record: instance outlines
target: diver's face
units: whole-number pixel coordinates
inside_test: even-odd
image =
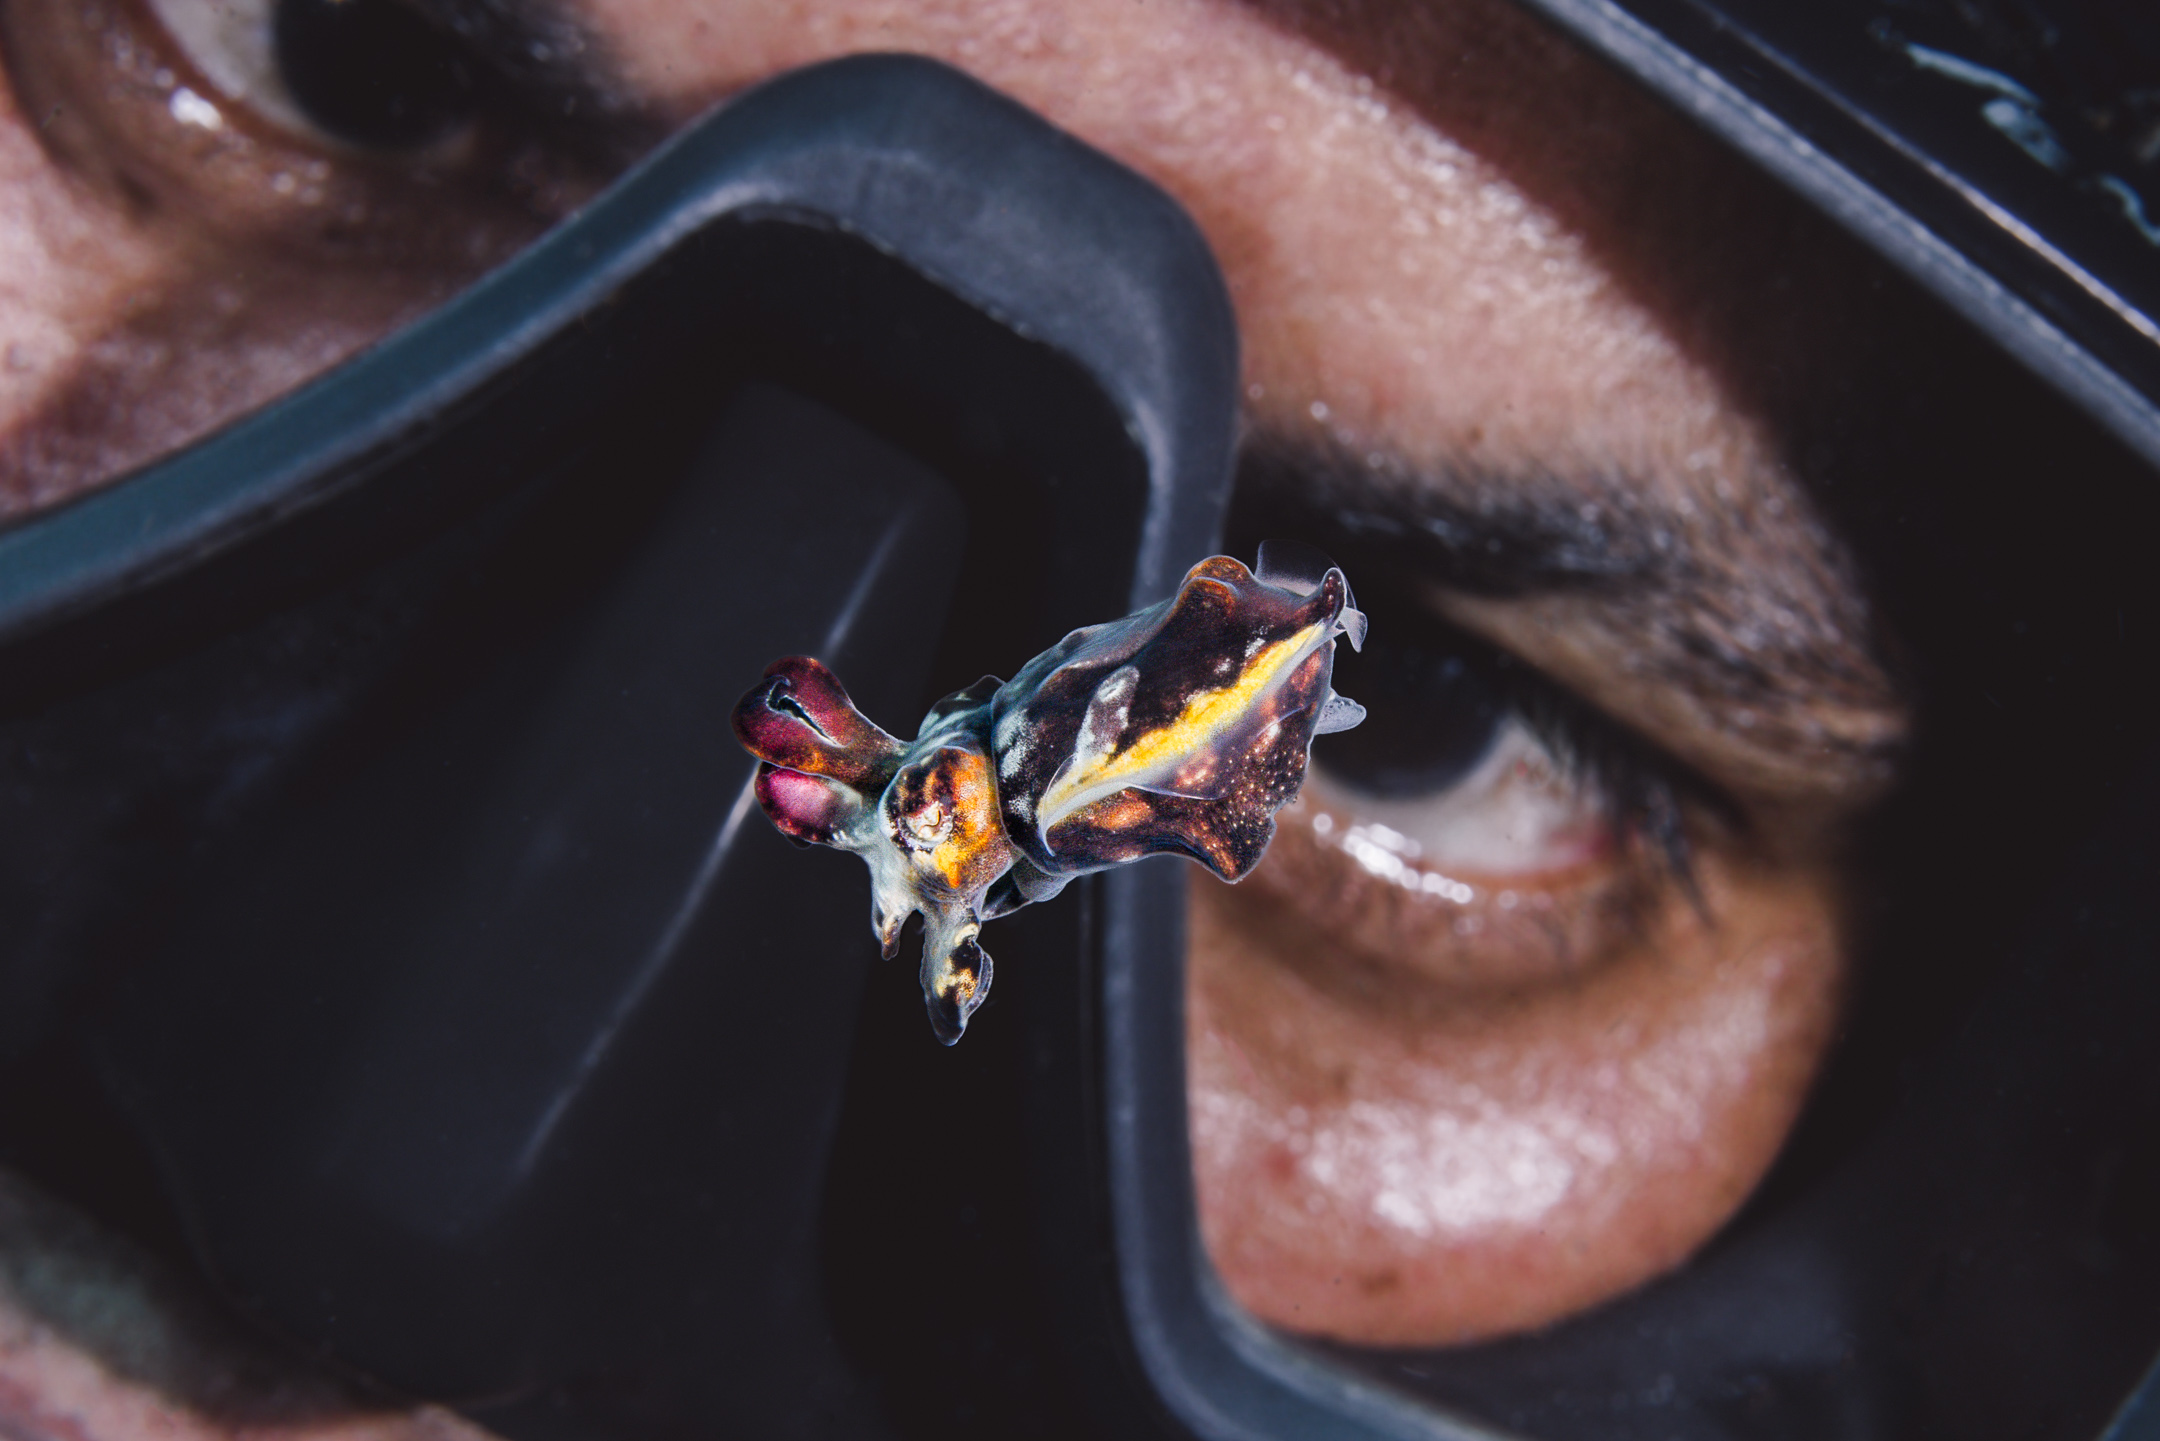
[[[6,0],[0,16],[12,89],[0,99],[0,501],[18,511],[55,500],[206,431],[427,307],[589,193],[643,140],[765,76],[849,50],[924,50],[967,69],[1163,184],[1194,213],[1225,268],[1243,333],[1250,437],[1235,528],[1305,535],[1339,551],[1373,620],[1373,643],[1337,680],[1374,713],[1366,729],[1318,743],[1315,776],[1262,869],[1238,890],[1195,879],[1189,993],[1192,1120],[1204,1236],[1231,1292],[1266,1320],[1357,1342],[1441,1343],[1539,1326],[1676,1265],[1730,1216],[1779,1149],[1835,1029],[1845,957],[1839,836],[1890,777],[1904,712],[1873,651],[1867,605],[1797,466],[1797,437],[1840,396],[1821,364],[1863,279],[1844,248],[1627,85],[1497,0],[1309,6],[1201,0],[580,0],[520,19],[446,0],[437,11],[497,18],[472,43],[513,78],[464,101],[437,134],[359,149],[324,136],[259,80],[264,62],[211,23],[212,0]]]

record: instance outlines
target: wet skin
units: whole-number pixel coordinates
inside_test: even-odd
[[[1860,588],[1799,467],[1806,437],[1866,384],[1825,357],[1862,324],[1872,272],[1812,220],[1599,65],[1500,3],[1247,5],[1205,0],[772,4],[737,0],[580,0],[531,23],[553,58],[524,65],[524,95],[421,154],[364,156],[291,131],[217,92],[144,8],[111,0],[3,0],[9,90],[0,97],[0,503],[19,513],[94,484],[276,394],[437,300],[573,206],[642,144],[764,76],[848,50],[920,50],[956,62],[1158,181],[1192,210],[1224,265],[1243,331],[1250,437],[1240,507],[1369,542],[1413,634],[1506,664],[1487,744],[1453,772],[1405,780],[1345,737],[1322,737],[1304,801],[1284,814],[1270,859],[1234,890],[1196,869],[1188,985],[1191,1111],[1203,1234],[1232,1294],[1269,1321],[1357,1342],[1438,1343],[1536,1328],[1675,1266],[1730,1217],[1773,1159],[1835,1032],[1848,946],[1841,837],[1891,780],[1905,722]],[[1393,735],[1424,735],[1454,714],[1411,687]],[[1341,554],[1386,640],[1367,572]],[[84,1434],[136,1435],[122,1418]]]

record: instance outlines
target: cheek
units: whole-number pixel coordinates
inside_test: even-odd
[[[186,256],[169,256],[116,290],[100,275],[80,275],[85,302],[57,316],[42,297],[18,304],[0,297],[0,342],[29,330],[50,332],[55,342],[0,383],[0,520],[44,508],[169,454],[306,382],[445,298],[441,289],[400,290],[367,278],[282,268],[273,260],[237,257],[228,275],[207,274]]]
[[[0,74],[0,447],[4,447],[90,359],[91,341],[113,327],[131,295],[159,286],[164,276],[164,260],[155,247],[96,223],[97,217],[54,168],[38,142],[36,122],[26,116],[11,85]],[[13,507],[21,466],[10,463],[0,470],[0,516]],[[83,257],[97,257],[96,265],[83,264]]]
[[[1679,898],[1620,947],[1566,982],[1377,1006],[1316,985],[1242,915],[1237,893],[1207,881],[1195,885],[1189,984],[1189,1096],[1202,1232],[1231,1294],[1259,1318],[1300,1331],[1377,1346],[1450,1344],[1531,1329],[1616,1295],[1678,1264],[1728,1219],[1770,1164],[1800,1106],[1834,1028],[1842,964],[1825,885],[1738,871],[1705,856],[1701,877],[1711,925]]]

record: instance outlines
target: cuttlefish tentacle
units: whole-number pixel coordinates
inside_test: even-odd
[[[1015,855],[999,824],[997,791],[989,755],[977,736],[955,723],[931,731],[940,744],[899,771],[884,794],[884,832],[907,864],[904,883],[926,922],[920,982],[935,1032],[947,1045],[957,1040],[970,1016],[988,994],[992,962],[976,940],[984,894],[1010,867]]]
[[[1331,691],[1334,640],[1361,644],[1366,624],[1342,572],[1308,547],[1263,546],[1259,575],[1220,555],[1193,567],[1174,598],[1121,620],[1075,630],[1003,684],[990,676],[934,705],[911,744],[899,741],[858,713],[829,669],[805,656],[778,661],[735,709],[735,734],[760,762],[755,795],[784,836],[859,853],[872,871],[873,927],[889,958],[909,914],[925,916],[922,989],[936,1035],[951,1045],[988,994],[993,964],[977,939],[982,922],[1055,895],[1073,877],[1160,852],[1184,853],[1234,882],[1258,863],[1274,833],[1274,813],[1298,794],[1314,737],[1351,728],[1364,709]]]

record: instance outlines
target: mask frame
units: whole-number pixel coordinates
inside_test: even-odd
[[[522,404],[589,405],[589,356],[562,349],[605,329],[643,278],[722,231],[749,247],[791,228],[890,258],[998,326],[1067,360],[1102,395],[1136,455],[1144,500],[1130,506],[1116,587],[1128,608],[1161,598],[1216,534],[1236,424],[1237,361],[1227,299],[1191,225],[1154,190],[954,73],[923,61],[883,57],[838,62],[774,82],[670,144],[597,205],[448,307],[327,378],[154,470],[0,537],[0,636],[10,657],[7,701],[16,715],[198,652],[208,639],[313,595],[431,537],[490,514],[520,485],[514,460],[442,440],[516,391]],[[1182,873],[1174,861],[1114,873],[1000,927],[1006,953],[1040,955],[1045,986],[1073,1003],[1033,1008],[1046,1122],[1033,1147],[1045,1176],[1044,1234],[1072,1241],[1048,1267],[1066,1324],[1061,1343],[1102,1424],[1120,1434],[1467,1438],[1491,1435],[1251,1322],[1220,1293],[1198,1242],[1184,1126],[1180,989]],[[1548,11],[1851,226],[2148,457],[2160,456],[2150,388],[2105,358],[2107,326],[2136,325],[2117,307],[2058,306],[2034,265],[2067,275],[2040,246],[2014,256],[1954,243],[1955,223],[1928,229],[1882,196],[1914,157],[1784,81],[1732,82],[1751,73],[1671,15],[1671,35],[1633,11],[1553,0]],[[427,1374],[436,1357],[371,1351],[342,1300],[339,1334],[297,1294],[273,1298],[227,1259],[213,1197],[191,1203],[190,1229],[214,1271],[288,1328],[401,1382],[440,1391],[514,1437],[666,1433],[685,1418],[633,1386],[611,1398],[496,1363],[463,1375]],[[200,1058],[171,1045],[170,975],[103,1015],[97,1037],[108,1083],[151,1128],[171,1128]],[[914,457],[968,464],[865,398],[906,367],[890,355],[814,400],[865,419],[873,440],[908,435]],[[217,1174],[195,1139],[169,1133],[160,1143],[168,1176]],[[925,545],[948,525],[934,501],[875,533]],[[701,1391],[690,1412],[756,1426],[785,1421],[787,1409],[724,1413]],[[584,1341],[555,1335],[524,1352],[562,1363]],[[877,1423],[853,1404],[821,1419],[875,1433]],[[375,1317],[377,1344],[400,1322],[395,1304]],[[267,1254],[249,1261],[255,1281],[281,1273]],[[1978,215],[1968,192],[1930,178]]]

